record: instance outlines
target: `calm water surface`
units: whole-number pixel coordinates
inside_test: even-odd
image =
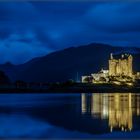
[[[0,138],[17,138],[25,138],[29,137],[36,138],[70,138],[92,138],[96,137],[101,138],[109,137],[113,138],[120,137],[131,137],[136,138],[140,137],[140,94],[126,93],[112,93],[107,94],[99,93],[81,93],[73,94],[68,93],[64,94],[0,94]]]

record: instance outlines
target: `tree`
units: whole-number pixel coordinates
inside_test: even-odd
[[[27,83],[21,80],[17,80],[15,83],[16,87],[18,88],[23,87],[21,88],[26,87],[27,87]]]
[[[71,79],[67,80],[67,81],[63,83],[63,86],[71,86],[75,84],[75,82]]]
[[[8,76],[2,71],[0,71],[0,85],[6,84],[10,84],[10,80]]]

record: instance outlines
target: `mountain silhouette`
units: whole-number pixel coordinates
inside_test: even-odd
[[[140,48],[132,47],[124,47],[112,46],[105,44],[96,43],[92,43],[92,44],[85,45],[77,47],[71,47],[66,49],[51,53],[45,56],[32,59],[32,60],[26,63],[19,65],[6,64],[0,65],[0,70],[3,70],[9,76],[11,80],[15,81],[16,80],[22,80],[28,82],[61,82],[70,79],[76,80],[78,76],[79,81],[82,75],[89,75],[92,73],[100,71],[101,68],[108,69],[108,60],[110,56],[110,53],[116,54],[123,53],[128,53],[133,55],[134,59],[133,63],[134,67],[134,71],[140,71],[140,65],[138,65],[140,60]]]

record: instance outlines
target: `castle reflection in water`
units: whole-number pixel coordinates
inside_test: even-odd
[[[110,129],[111,133],[114,129],[119,129],[122,131],[131,131],[133,128],[133,116],[140,116],[140,96],[139,94],[125,93],[108,93],[110,94],[96,93],[92,94],[82,93],[81,98],[81,111],[83,115],[85,114],[89,114],[93,117],[95,118],[108,119],[108,125]]]

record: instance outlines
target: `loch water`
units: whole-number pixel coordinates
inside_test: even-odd
[[[58,93],[54,93],[40,94],[42,93],[34,94],[0,94],[0,138],[140,138],[140,94],[130,93],[64,93],[62,94]]]

